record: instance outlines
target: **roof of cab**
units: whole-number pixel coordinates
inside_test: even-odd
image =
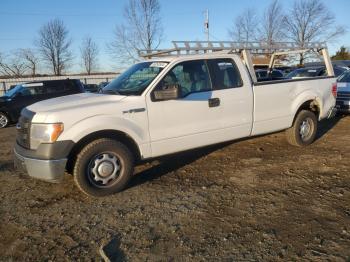
[[[237,54],[230,54],[224,51],[217,51],[219,52],[214,52],[202,54],[179,55],[168,56],[164,56],[154,57],[150,59],[146,59],[143,61],[150,62],[165,62],[182,61],[193,60],[206,59],[221,58],[225,57],[229,58],[230,57],[237,56]]]

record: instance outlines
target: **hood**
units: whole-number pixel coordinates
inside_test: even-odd
[[[340,92],[350,92],[350,83],[344,82],[338,82],[337,85],[337,91]]]
[[[87,107],[91,108],[92,107],[97,107],[100,105],[104,105],[110,103],[115,103],[118,101],[123,100],[126,96],[111,95],[107,95],[90,93],[82,93],[78,94],[72,95],[45,100],[34,104],[28,107],[29,110],[35,112],[40,112],[51,113],[60,112],[68,110],[76,110],[74,109],[83,110]]]

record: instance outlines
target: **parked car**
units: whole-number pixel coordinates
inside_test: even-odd
[[[255,72],[258,82],[264,81],[279,80],[285,79],[284,76],[283,72],[279,70],[275,69],[273,69],[271,73],[266,69],[257,69],[259,70],[255,70]]]
[[[22,168],[32,177],[53,182],[61,181],[66,170],[72,173],[77,187],[89,196],[105,196],[119,191],[126,187],[132,176],[135,164],[140,160],[148,159],[231,140],[285,130],[287,139],[292,145],[303,146],[311,144],[315,139],[318,121],[334,114],[336,90],[336,78],[331,76],[314,79],[289,81],[251,82],[255,77],[253,66],[236,54],[215,52],[203,54],[164,57],[162,51],[160,56],[134,65],[105,87],[102,94],[87,93],[53,99],[34,104],[23,110],[18,125],[17,141],[15,145],[15,166]],[[250,51],[244,50],[248,58]]]
[[[11,123],[16,123],[19,117],[21,110],[27,106],[40,101],[56,97],[64,96],[79,93],[84,92],[83,86],[79,80],[74,80],[67,79],[65,80],[55,80],[35,82],[20,84],[7,91],[4,96],[0,97],[0,128],[4,128]]]
[[[338,88],[337,95],[336,105],[337,107],[339,112],[345,112],[349,113],[350,111],[350,70],[348,70],[339,77],[337,81],[337,90]]]
[[[84,84],[84,88],[86,92],[94,93],[98,92],[98,85],[96,84]]]
[[[295,79],[301,78],[318,77],[327,75],[326,69],[325,66],[319,66],[317,67],[310,67],[300,68],[293,71],[289,73],[286,77],[286,78]],[[344,73],[347,69],[346,69],[342,67],[334,66],[333,68],[335,76],[337,77]]]

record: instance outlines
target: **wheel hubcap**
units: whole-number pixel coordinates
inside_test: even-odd
[[[8,121],[7,117],[3,115],[0,115],[0,127],[5,127],[7,125]]]
[[[115,155],[107,153],[103,153],[93,158],[90,163],[89,169],[89,173],[93,183],[97,185],[101,185],[106,186],[116,179],[117,179],[119,175],[119,171],[121,170],[121,165],[119,160]]]
[[[310,119],[306,119],[301,123],[300,128],[300,132],[299,132],[302,139],[302,140],[306,140],[307,139],[311,136],[312,132],[312,121]]]

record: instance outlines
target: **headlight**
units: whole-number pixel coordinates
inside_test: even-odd
[[[38,124],[34,123],[31,125],[30,138],[31,149],[35,149],[42,143],[54,143],[58,138],[63,131],[64,127],[63,123],[43,124]]]

